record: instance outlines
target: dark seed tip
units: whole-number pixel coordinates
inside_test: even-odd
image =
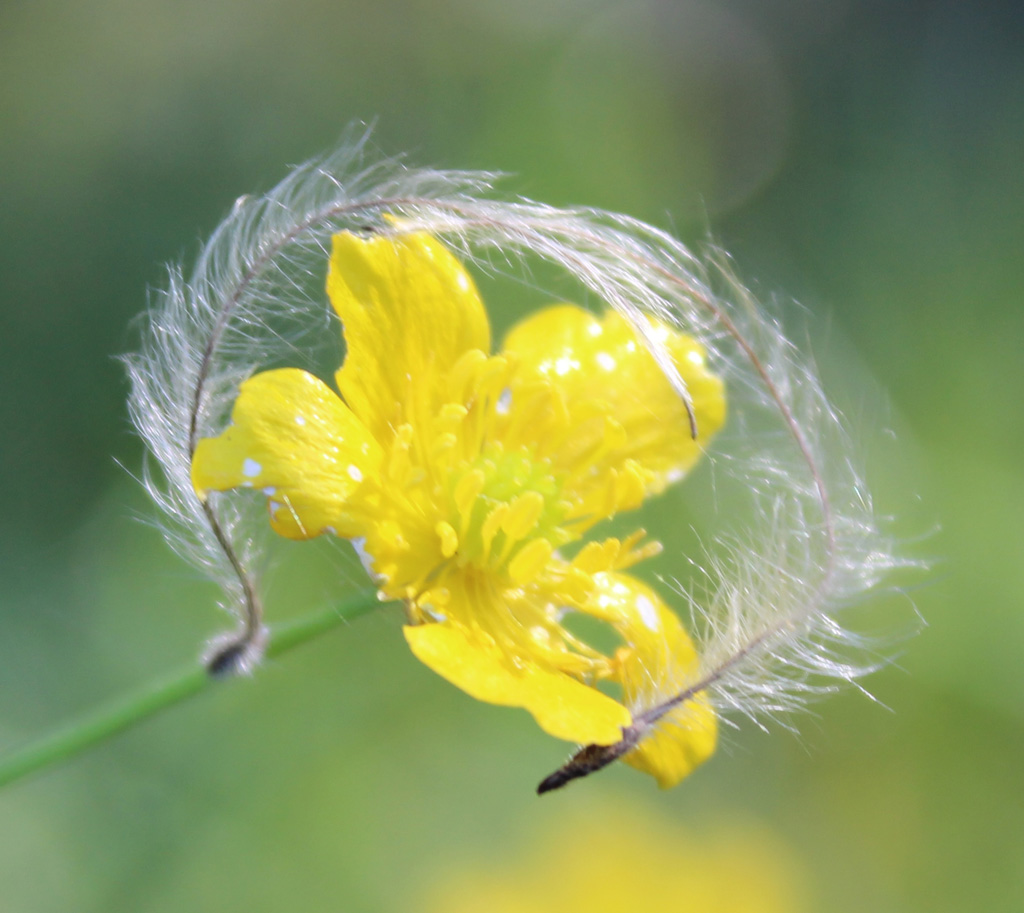
[[[214,678],[226,678],[244,670],[246,664],[247,654],[250,645],[243,643],[232,643],[217,651],[206,663],[207,672]]]

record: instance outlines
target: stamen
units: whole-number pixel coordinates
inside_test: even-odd
[[[547,539],[538,538],[533,540],[524,546],[512,560],[509,565],[509,575],[518,583],[525,583],[535,578],[548,562],[553,551],[553,547]]]
[[[456,509],[464,519],[464,523],[468,522],[474,503],[481,492],[485,482],[485,475],[480,469],[473,469],[463,474],[455,486],[453,494]],[[462,535],[466,534],[463,528]]]
[[[483,523],[481,530],[481,537],[483,548],[482,558],[486,561],[489,556],[492,544],[509,510],[509,504],[501,503],[490,511]]]
[[[459,538],[454,528],[448,523],[443,521],[438,523],[435,529],[441,541],[441,547],[442,555],[446,558],[450,558],[456,553],[459,543]]]
[[[511,540],[518,541],[526,537],[529,532],[533,530],[541,516],[544,509],[545,503],[543,496],[535,491],[528,491],[521,495],[511,504],[502,524],[502,529]]]

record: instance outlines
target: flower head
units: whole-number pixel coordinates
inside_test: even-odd
[[[579,542],[598,522],[635,507],[687,473],[725,418],[723,384],[707,367],[701,345],[663,324],[650,321],[645,333],[666,351],[689,392],[698,435],[692,436],[687,407],[630,323],[613,311],[601,319],[571,304],[548,307],[514,326],[499,354],[491,354],[488,318],[471,277],[439,240],[422,233],[361,237],[347,232],[335,235],[326,290],[344,328],[347,353],[334,389],[304,370],[282,369],[256,374],[241,385],[229,426],[220,436],[199,441],[192,463],[192,483],[203,498],[209,491],[251,486],[265,493],[274,530],[298,540],[329,533],[352,540],[385,597],[405,601],[407,642],[420,661],[478,700],[527,709],[547,733],[574,742],[611,746],[632,722],[631,708],[651,701],[651,691],[673,695],[697,660],[682,624],[655,592],[625,570],[660,547],[637,534],[587,542],[569,559],[559,550]],[[625,759],[671,786],[711,754],[717,728],[711,706],[699,697],[670,714]],[[563,623],[568,612],[592,616],[614,629],[622,645],[605,653],[573,634]],[[617,684],[621,700],[597,686]]]
[[[628,807],[605,801],[569,815],[561,814],[551,823],[535,821],[524,850],[517,852],[502,844],[488,864],[446,861],[432,870],[433,882],[419,908],[434,913],[562,913],[579,910],[588,913],[620,913],[631,910],[655,913],[795,913],[810,909],[810,886],[801,860],[778,834],[756,821],[728,816],[713,827],[683,829],[671,820],[663,820],[635,803]]]

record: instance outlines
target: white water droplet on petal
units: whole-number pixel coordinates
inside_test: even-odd
[[[497,413],[503,415],[508,414],[512,401],[512,393],[509,388],[505,388],[502,392],[496,404],[495,408]]]
[[[572,370],[580,367],[579,362],[567,356],[561,356],[555,363],[555,373],[559,376],[564,376]]]
[[[357,482],[361,482],[363,479],[363,474],[359,468],[359,467],[354,464],[350,464],[347,469],[347,472],[351,479]]]
[[[603,327],[599,322],[595,321],[588,326],[588,333],[592,336],[596,337],[601,335],[603,332]]]
[[[300,426],[306,426],[306,418],[301,415],[296,415],[295,420],[296,424]]]
[[[616,360],[608,352],[599,352],[596,356],[596,360],[600,367],[607,371],[611,371],[615,369],[616,365]]]
[[[636,599],[635,604],[646,627],[650,630],[656,632],[659,628],[660,624],[656,608],[652,601],[645,595],[641,594]]]
[[[543,645],[550,643],[550,633],[543,625],[535,625],[530,628],[531,636],[536,643]]]
[[[253,478],[259,475],[262,471],[262,467],[260,463],[250,458],[246,458],[243,463],[242,470],[242,474],[247,477]]]

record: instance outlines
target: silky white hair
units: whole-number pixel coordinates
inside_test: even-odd
[[[725,254],[712,247],[698,256],[671,235],[627,216],[586,208],[561,209],[524,199],[498,199],[492,174],[412,168],[398,160],[370,161],[365,133],[330,155],[299,166],[265,195],[241,198],[201,250],[191,275],[174,266],[144,319],[140,350],[126,359],[131,381],[130,414],[150,453],[143,483],[162,512],[162,523],[170,545],[222,586],[225,606],[241,619],[240,629],[214,644],[207,661],[212,672],[244,671],[257,661],[264,637],[256,576],[267,538],[246,518],[247,499],[224,493],[201,503],[190,482],[190,461],[198,439],[221,432],[240,382],[258,368],[287,359],[308,335],[324,331],[331,318],[322,294],[308,279],[323,275],[331,234],[346,229],[380,233],[431,232],[468,261],[514,265],[536,257],[564,271],[589,294],[631,320],[687,405],[688,393],[667,354],[651,335],[643,315],[652,315],[701,341],[711,366],[726,382],[730,404],[731,448],[708,456],[741,482],[753,504],[741,528],[728,530],[707,541],[700,582],[684,592],[700,664],[683,679],[654,680],[633,704],[636,743],[662,716],[699,692],[709,695],[718,713],[765,720],[798,708],[812,692],[858,678],[879,662],[868,641],[841,626],[838,613],[877,588],[902,560],[878,522],[841,418],[824,393],[814,363],[785,336],[780,324],[736,279]]]

